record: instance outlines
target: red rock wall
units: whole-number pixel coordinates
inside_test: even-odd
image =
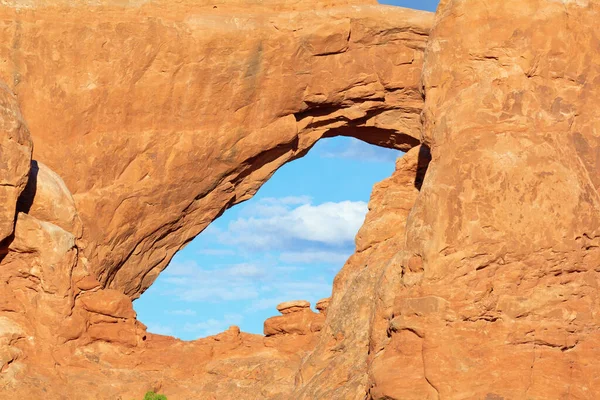
[[[1,6],[0,76],[16,94],[35,143],[34,164],[25,156],[25,167],[12,174],[21,183],[6,204],[6,235],[15,234],[1,247],[0,290],[3,300],[0,339],[7,349],[1,355],[2,389],[20,398],[136,398],[154,387],[175,398],[259,399],[291,396],[302,359],[317,345],[325,316],[306,309],[266,321],[267,338],[233,331],[190,343],[149,334],[136,319],[130,302],[147,288],[176,252],[227,208],[250,197],[281,165],[305,154],[319,138],[347,134],[378,145],[407,150],[419,143],[423,99],[419,90],[423,53],[433,15],[424,12],[366,5],[348,7],[347,2],[282,3],[253,6],[250,12],[242,3],[106,2],[99,6],[85,3],[18,1]],[[366,369],[364,351],[348,354],[347,363],[356,357],[358,382],[365,383]],[[367,320],[347,324],[360,336],[347,344],[364,343]],[[5,109],[17,110],[14,100],[5,100]],[[360,284],[372,291],[373,277]],[[342,316],[338,301],[333,303],[336,316]]]
[[[85,228],[79,246],[101,283],[137,298],[167,265],[174,253],[196,236],[225,209],[252,196],[280,165],[303,155],[322,136],[349,135],[389,147],[407,149],[418,144],[422,98],[418,90],[424,47],[432,17],[430,13],[376,6],[333,7],[334,3],[314,2],[321,11],[295,11],[303,3],[281,2],[279,7],[240,8],[236,2],[216,6],[187,2],[118,6],[113,1],[99,7],[45,3],[41,6],[0,6],[0,34],[4,39],[0,45],[0,79],[8,83],[18,96],[35,143],[35,158],[45,163],[62,177],[72,193]]]
[[[551,2],[535,1],[449,1],[440,11],[427,48],[423,79],[425,90],[424,141],[431,146],[432,159],[421,191],[407,222],[405,247],[401,258],[402,274],[389,327],[390,336],[384,351],[373,362],[372,398],[414,399],[439,398],[523,399],[594,398],[598,397],[598,294],[600,201],[597,184],[600,171],[597,166],[599,79],[600,30],[597,23],[600,4],[594,1]],[[387,361],[388,368],[378,368]]]
[[[136,398],[151,388],[175,398],[306,399],[594,399],[598,397],[598,272],[600,268],[599,158],[600,4],[597,0],[442,1],[434,25],[430,14],[386,7],[317,2],[312,10],[303,3],[281,2],[244,8],[244,3],[161,3],[112,2],[97,6],[48,1],[41,3],[14,1],[1,7],[0,77],[10,86],[0,98],[0,169],[3,174],[0,195],[0,279],[0,392],[19,398]],[[306,153],[319,138],[347,134],[372,143],[410,151],[398,161],[394,175],[374,188],[365,224],[357,236],[357,249],[336,278],[325,318],[298,302],[280,307],[283,314],[265,322],[266,337],[245,334],[234,328],[220,335],[188,343],[148,333],[132,312],[131,301],[148,287],[174,254],[226,208],[253,195],[279,166]],[[31,142],[23,121],[27,121],[36,147],[31,166]]]

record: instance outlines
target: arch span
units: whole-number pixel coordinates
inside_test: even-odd
[[[233,4],[213,6],[181,2],[164,9],[160,4],[123,7],[109,4],[98,9],[75,5],[57,21],[54,7],[41,5],[24,12],[5,6],[0,13],[19,27],[8,32],[1,50],[10,57],[0,68],[0,75],[18,95],[35,143],[35,156],[60,175],[72,192],[85,229],[79,246],[89,261],[88,267],[105,287],[116,289],[136,299],[166,266],[173,255],[227,208],[250,197],[281,165],[305,154],[319,138],[340,135],[353,136],[373,144],[406,150],[419,143],[422,100],[419,81],[425,44],[433,16],[426,12],[372,5],[333,7],[320,4],[321,11],[301,10],[284,2],[278,7],[250,12]],[[54,43],[57,37],[74,46],[59,46]]]
[[[134,304],[138,320],[148,326],[148,332],[167,334],[186,340],[209,336],[236,324],[243,332],[263,334],[265,320],[275,315],[277,304],[294,299],[303,299],[315,306],[319,300],[330,297],[333,278],[356,249],[355,238],[368,210],[367,204],[374,185],[392,174],[397,158],[403,154],[396,150],[384,149],[351,138],[321,139],[305,156],[283,166],[245,203],[229,209],[175,256],[153,284]]]

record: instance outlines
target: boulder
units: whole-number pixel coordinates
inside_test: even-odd
[[[135,318],[135,312],[134,312],[131,300],[121,292],[109,289],[101,290],[85,293],[78,297],[78,301],[80,301],[83,308],[87,311],[111,317],[124,319],[131,318]]]
[[[43,163],[36,160],[32,161],[27,184],[18,201],[18,210],[34,217],[39,220],[52,223],[71,233],[77,238],[81,237],[82,233],[82,226],[73,197],[60,176],[54,172]]]
[[[290,301],[281,303],[277,306],[277,310],[282,314],[287,314],[305,310],[306,309],[310,309],[310,304],[308,301],[300,300]]]
[[[310,308],[309,301],[298,300],[281,303],[276,307],[283,315],[270,318],[265,321],[264,326],[264,335],[271,336],[283,334],[306,335],[316,332],[318,332],[322,329],[324,318],[323,314],[314,313]]]
[[[328,308],[330,303],[330,298],[326,298],[319,300],[316,304],[316,309],[321,313],[326,314]]]

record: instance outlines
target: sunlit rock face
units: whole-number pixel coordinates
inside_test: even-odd
[[[423,141],[431,147],[432,158],[421,191],[406,222],[406,239],[397,262],[401,279],[395,287],[395,299],[389,316],[388,337],[371,364],[371,398],[415,399],[440,398],[514,399],[595,398],[600,391],[598,353],[598,273],[600,265],[599,135],[600,69],[600,3],[596,1],[447,1],[440,9],[427,47],[423,79],[425,98]]]
[[[305,154],[322,137],[349,135],[373,144],[406,151],[420,144],[422,100],[420,80],[426,42],[434,17],[431,13],[381,6],[369,1],[236,1],[220,2],[122,1],[88,2],[15,0],[1,5],[0,79],[7,83],[0,100],[2,124],[0,285],[1,392],[20,398],[59,398],[96,399],[139,398],[148,390],[158,390],[174,398],[241,399],[289,398],[302,381],[298,374],[303,359],[316,347],[328,316],[338,303],[319,302],[319,314],[299,305],[282,309],[285,314],[266,322],[267,337],[245,334],[234,327],[222,334],[188,343],[148,333],[137,319],[130,302],[145,290],[179,250],[227,208],[252,196],[281,165]],[[351,322],[347,328],[364,338],[365,326]],[[357,359],[357,375],[366,376],[366,358]]]
[[[599,1],[442,1],[437,14],[353,2],[190,2],[136,1],[88,2],[15,0],[1,5],[0,77],[6,84],[0,91],[0,357],[0,392],[16,398],[139,399],[148,389],[163,392],[173,399],[445,399],[598,398],[598,271],[600,267],[599,160],[600,8]],[[305,154],[319,138],[347,134],[374,144],[405,150],[392,176],[374,187],[365,223],[356,236],[356,250],[336,277],[331,298],[317,304],[317,314],[302,300],[280,304],[281,315],[265,321],[265,336],[245,334],[234,326],[224,333],[188,343],[151,333],[137,320],[130,303],[148,287],[176,252],[228,207],[250,197],[281,165]]]
[[[13,233],[17,200],[27,183],[32,151],[32,143],[30,135],[22,116],[15,96],[3,83],[0,87],[0,213],[0,244]]]
[[[29,2],[16,1],[0,8],[2,34],[0,76],[17,95],[35,141],[35,158],[60,175],[72,193],[85,228],[79,250],[91,261],[89,267],[102,284],[136,298],[153,282],[175,253],[229,206],[251,197],[279,166],[306,153],[321,136],[351,135],[375,144],[406,150],[419,143],[422,102],[419,85],[425,42],[433,17],[428,13],[347,0],[343,1],[197,2],[166,2],[107,1],[101,5],[62,1]]]

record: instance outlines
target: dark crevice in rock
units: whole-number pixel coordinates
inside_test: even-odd
[[[7,254],[8,254],[9,250],[8,250],[10,245],[14,239],[14,233],[13,233],[1,241],[0,242],[0,263],[3,261]]]
[[[423,144],[420,149],[418,159],[417,171],[414,184],[416,188],[420,191],[424,181],[428,168],[429,164],[431,161],[431,154],[429,146]]]
[[[33,204],[35,197],[37,189],[37,182],[39,170],[38,162],[36,160],[32,160],[27,183],[25,188],[18,198],[17,202],[16,213],[22,212],[28,214]]]
[[[37,190],[37,177],[39,169],[37,162],[38,161],[32,160],[27,183],[24,189],[18,197],[13,220],[13,232],[7,237],[0,241],[0,263],[5,258],[9,251],[9,247],[14,239],[14,229],[19,212],[29,213]]]
[[[307,103],[309,108],[304,111],[298,112],[294,114],[296,121],[300,121],[305,118],[310,117],[317,117],[329,115],[339,110],[342,108],[338,106],[324,105],[316,105],[312,106]]]

